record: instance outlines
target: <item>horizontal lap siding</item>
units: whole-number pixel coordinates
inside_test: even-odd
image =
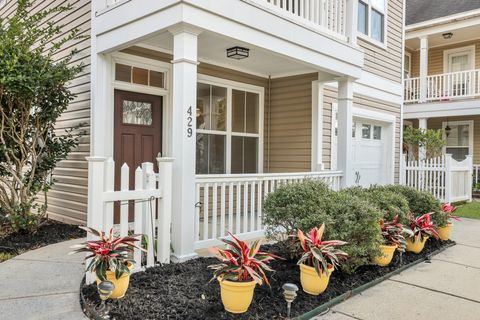
[[[62,35],[67,35],[73,28],[79,28],[82,36],[86,38],[68,42],[62,48],[54,57],[55,61],[59,61],[68,55],[71,50],[75,48],[79,51],[71,63],[81,63],[85,66],[83,71],[73,79],[69,85],[71,91],[77,95],[56,124],[57,134],[61,134],[64,130],[83,123],[82,129],[86,134],[81,138],[79,147],[70,154],[67,159],[59,163],[53,174],[56,183],[48,194],[48,213],[50,218],[73,223],[85,223],[87,208],[87,163],[85,159],[89,154],[90,146],[90,61],[90,0],[55,0],[53,1],[35,1],[31,13],[41,10],[69,4],[73,5],[74,9],[66,14],[57,14],[51,17],[50,20],[62,25]],[[0,17],[7,17],[14,14],[16,6],[16,1],[9,1],[5,7],[0,10]],[[43,201],[43,194],[39,196],[39,200]]]
[[[402,59],[403,43],[402,39],[403,27],[403,0],[396,1],[388,1],[387,36],[387,48],[385,49],[375,45],[369,41],[358,37],[358,43],[364,50],[364,70],[372,73],[378,76],[397,82],[401,82],[402,72]]]
[[[479,39],[441,47],[437,47],[429,49],[428,60],[428,75],[432,75],[445,73],[448,71],[444,69],[444,51],[447,50],[469,46],[475,46],[475,68],[480,70],[480,40]],[[412,68],[411,72],[413,77],[418,77],[420,70],[420,63],[419,50],[412,52]]]

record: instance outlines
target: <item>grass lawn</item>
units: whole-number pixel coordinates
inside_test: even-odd
[[[456,215],[462,217],[469,218],[480,219],[480,202],[472,202],[458,207],[458,209],[453,213]]]

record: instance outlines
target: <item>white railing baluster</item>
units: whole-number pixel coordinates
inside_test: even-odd
[[[129,206],[129,202],[127,201],[121,201],[120,204],[120,237],[124,237],[128,235],[128,224]],[[121,168],[121,191],[128,191],[129,189],[129,169],[128,164],[124,163]]]
[[[228,221],[228,231],[232,233],[234,232],[233,225],[233,204],[234,194],[233,190],[234,186],[233,182],[230,182],[228,189],[229,191],[229,197],[228,216],[229,214]]]
[[[144,234],[142,217],[144,204],[141,200],[136,200],[134,206],[134,234]],[[143,190],[143,173],[141,167],[138,167],[135,171],[135,190],[138,191]],[[135,266],[136,269],[140,268],[142,264],[137,262],[142,261],[142,252],[138,249],[134,249],[134,260],[138,263]]]
[[[196,184],[196,189],[195,204],[196,204],[195,211],[195,215],[194,228],[195,238],[194,236],[195,241],[199,241],[200,233],[200,209],[201,205],[200,196],[201,184]]]
[[[209,238],[209,201],[210,203],[209,194],[209,184],[205,182],[204,186],[203,207],[203,214],[204,218],[203,225],[203,237],[202,237],[204,240]]]
[[[249,196],[249,183],[248,181],[244,183],[244,188],[243,201],[244,199],[242,216],[243,220],[243,232],[248,232],[248,218],[249,200],[248,202]]]
[[[236,226],[235,230],[236,234],[239,234],[241,231],[241,227],[240,229],[241,223],[241,185],[238,181],[236,184]]]
[[[212,189],[213,187],[212,194],[212,238],[217,238],[217,220],[218,212],[217,208],[218,204],[218,184],[214,183]]]
[[[226,188],[225,183],[222,183],[221,186],[221,207],[220,226],[220,235],[221,237],[225,236],[225,225],[226,205]]]
[[[255,212],[255,202],[256,198],[255,194],[256,188],[256,182],[252,182],[250,190],[250,231],[254,231],[255,229],[255,219],[256,221]]]

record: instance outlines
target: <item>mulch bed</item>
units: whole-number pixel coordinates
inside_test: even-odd
[[[150,319],[269,319],[285,319],[286,311],[286,303],[283,297],[282,285],[287,282],[296,283],[300,289],[299,268],[292,260],[271,263],[276,272],[270,274],[271,288],[265,285],[261,287],[256,287],[253,301],[248,312],[241,315],[234,315],[224,311],[220,298],[219,284],[215,281],[209,282],[212,276],[211,270],[207,269],[208,265],[219,263],[215,258],[200,258],[179,264],[172,264],[150,268],[143,272],[137,273],[132,275],[129,289],[125,297],[119,301],[108,301],[107,303],[111,309],[110,314],[113,319],[145,320]],[[324,293],[316,297],[307,294],[300,290],[292,308],[292,316],[298,316],[310,311],[336,297],[415,261],[426,258],[433,252],[452,243],[451,241],[442,242],[434,240],[428,240],[424,250],[418,255],[406,252],[401,263],[397,252],[391,265],[384,268],[372,265],[359,268],[354,274],[350,275],[337,271],[332,274],[328,288]],[[89,285],[82,288],[87,312],[100,302],[95,285]],[[284,256],[279,245],[270,245],[269,251]]]
[[[34,234],[16,233],[10,233],[0,234],[0,253],[6,253],[15,255],[30,250],[35,249],[52,244],[68,240],[85,237],[87,233],[78,227],[79,226],[67,224],[52,220],[47,220]]]

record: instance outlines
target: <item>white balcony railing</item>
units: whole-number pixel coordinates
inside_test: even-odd
[[[334,190],[339,190],[343,172],[337,171],[323,171],[321,172],[289,173],[249,174],[201,175],[196,176],[196,209],[194,222],[195,226],[195,248],[199,249],[208,247],[217,243],[219,237],[227,236],[227,230],[245,239],[254,238],[262,236],[264,228],[263,223],[263,206],[266,196],[280,186],[309,179],[324,182]]]
[[[480,69],[472,70],[434,75],[428,76],[424,84],[422,83],[421,78],[413,78],[405,79],[404,84],[404,102],[418,102],[441,101],[459,98],[468,98],[480,96]],[[421,87],[425,84],[426,88]]]

